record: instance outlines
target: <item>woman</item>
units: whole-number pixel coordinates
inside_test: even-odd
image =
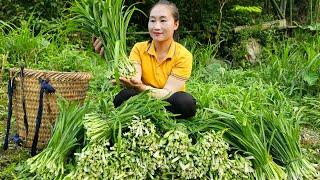
[[[196,112],[196,101],[191,95],[185,92],[185,84],[191,74],[192,66],[192,54],[184,47],[180,44],[174,41],[173,37],[174,33],[179,27],[179,13],[176,5],[168,1],[162,0],[155,4],[151,9],[149,16],[148,29],[152,40],[143,42],[136,43],[131,51],[129,58],[134,61],[137,72],[135,76],[130,79],[127,79],[123,77],[120,78],[121,83],[126,87],[116,95],[113,102],[116,107],[120,106],[123,102],[143,91],[149,90],[152,97],[157,98],[164,99],[170,103],[171,105],[165,108],[175,114],[179,114],[178,118],[188,118],[194,116]],[[99,39],[93,39],[93,44],[96,52],[102,55],[104,50]]]

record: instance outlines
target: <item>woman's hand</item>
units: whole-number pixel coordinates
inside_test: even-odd
[[[146,86],[145,83],[144,85],[142,81],[134,78],[128,79],[124,77],[120,77],[119,79],[120,81],[125,87],[132,88],[140,92],[144,91],[146,90]]]
[[[103,57],[104,55],[104,47],[102,45],[102,41],[98,38],[94,36],[92,36],[92,42],[96,53],[97,53],[101,54],[99,55]]]

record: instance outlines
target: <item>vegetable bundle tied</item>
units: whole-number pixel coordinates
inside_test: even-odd
[[[222,139],[223,131],[217,132],[209,131],[199,135],[196,144],[192,144],[188,134],[178,130],[169,130],[163,135],[161,135],[152,120],[142,116],[133,116],[131,121],[126,124],[128,128],[116,140],[104,139],[90,143],[83,149],[81,153],[77,153],[77,167],[66,177],[70,179],[226,179],[247,178],[251,177],[254,171],[251,167],[252,165],[248,159],[237,154],[232,158],[228,155],[229,145]]]
[[[310,162],[306,160],[300,148],[299,139],[300,126],[299,124],[302,116],[301,112],[290,100],[286,98],[285,94],[278,90],[276,86],[264,84],[263,82],[254,82],[250,86],[242,87],[232,84],[222,87],[218,85],[206,84],[197,84],[201,91],[193,94],[205,94],[212,98],[208,100],[202,99],[203,106],[207,106],[203,112],[204,119],[200,120],[194,119],[185,123],[192,132],[205,131],[210,127],[216,130],[222,130],[227,129],[224,135],[225,140],[234,147],[239,150],[245,152],[253,157],[252,161],[257,179],[316,179],[317,174],[315,169]]]
[[[46,179],[50,179],[57,178],[57,179],[61,176],[63,176],[66,171],[65,163],[69,154],[78,146],[80,142],[83,137],[83,125],[82,120],[84,115],[88,110],[88,106],[85,105],[81,106],[74,102],[70,103],[64,100],[58,101],[59,109],[59,115],[57,118],[53,133],[47,147],[42,152],[35,156],[27,160],[27,164],[28,170],[32,173],[36,173],[40,177]]]
[[[80,2],[76,2],[74,6],[70,10],[75,14],[74,21],[79,29],[96,36],[100,38],[102,41],[103,46],[105,50],[104,53],[104,57],[107,61],[109,70],[115,75],[116,79],[120,76],[130,77],[135,74],[135,69],[133,64],[129,59],[126,53],[127,46],[126,45],[126,32],[132,15],[135,10],[139,10],[134,7],[134,4],[128,7],[124,7],[124,0],[81,0]]]
[[[86,134],[90,142],[101,142],[112,137],[116,137],[116,133],[119,128],[126,128],[128,123],[132,121],[132,116],[140,116],[151,117],[155,121],[154,123],[163,129],[168,129],[173,126],[173,121],[169,118],[171,114],[165,112],[165,108],[168,104],[168,102],[153,99],[146,93],[141,93],[133,97],[132,97],[116,109],[112,111],[107,114],[103,114],[95,113],[86,114],[84,118],[84,126],[87,130]]]

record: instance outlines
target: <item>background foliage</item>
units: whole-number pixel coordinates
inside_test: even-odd
[[[277,19],[274,7],[270,4],[272,0],[266,0],[262,1],[258,0],[171,0],[176,4],[180,11],[181,19],[183,30],[202,30],[215,31],[220,12],[220,6],[224,1],[225,5],[222,10],[223,14],[223,20],[233,24],[234,25],[240,25],[256,23],[262,20],[264,20],[266,15],[270,16],[274,16],[273,19]],[[60,18],[63,13],[64,9],[70,7],[70,4],[75,0],[26,0],[22,1],[18,0],[6,0],[4,1],[0,1],[0,19],[5,21],[8,20],[18,22],[17,19],[21,18],[27,18],[32,12],[36,18],[40,20],[50,20],[54,18]],[[301,1],[294,1],[292,10],[293,12],[293,20],[299,23],[307,23],[311,21],[316,23],[319,19],[319,0],[303,0]],[[261,15],[236,11],[237,12],[231,10],[237,5],[244,6],[244,7],[253,6],[261,7],[262,11]],[[159,0],[140,0],[141,4],[137,6],[147,14],[151,6]],[[140,30],[146,28],[147,18],[140,14],[141,15],[136,14],[132,21],[138,24]],[[287,5],[285,14],[289,14],[290,9],[287,1],[283,0],[275,0],[275,2],[279,4],[285,1]],[[127,0],[125,4],[132,4],[138,2],[135,0]],[[233,20],[237,17],[237,21]]]

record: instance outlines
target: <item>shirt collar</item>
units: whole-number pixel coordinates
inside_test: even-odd
[[[165,56],[165,60],[170,58],[171,59],[172,59],[175,53],[176,45],[175,41],[173,40],[171,44],[168,52],[166,58]],[[148,46],[146,50],[147,53],[154,56],[154,57],[158,56],[156,54],[154,41],[152,40],[150,44]]]

